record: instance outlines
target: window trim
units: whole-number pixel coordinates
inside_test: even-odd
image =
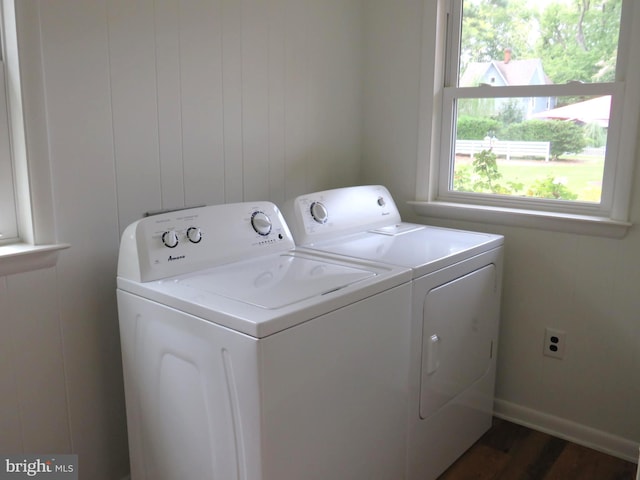
[[[638,132],[638,118],[640,111],[640,69],[632,63],[631,45],[640,44],[640,5],[633,9],[633,1],[623,1],[620,40],[618,52],[618,81],[610,84],[582,84],[592,94],[608,94],[607,87],[615,90],[614,103],[622,96],[624,104],[616,117],[612,117],[607,149],[616,149],[615,176],[606,171],[606,180],[612,182],[612,197],[606,211],[602,208],[591,208],[583,203],[571,204],[570,212],[564,211],[564,202],[536,202],[540,207],[533,208],[531,199],[499,199],[498,203],[475,193],[472,200],[457,192],[455,201],[440,192],[442,178],[451,162],[443,157],[442,145],[447,130],[442,123],[453,120],[444,116],[445,95],[451,95],[448,79],[450,62],[456,62],[459,56],[447,58],[446,45],[451,43],[452,8],[462,3],[456,0],[439,0],[431,5],[424,5],[423,24],[419,135],[416,189],[416,200],[410,203],[418,215],[530,227],[603,236],[622,237],[631,225],[628,219],[636,151],[635,138]],[[498,96],[531,96],[531,92],[542,92],[560,95],[573,91],[572,84],[563,85],[487,87],[493,93],[500,91]],[[483,87],[475,88],[456,88],[457,95],[475,99]]]
[[[12,149],[10,111],[9,92],[6,57],[4,47],[0,55],[0,169],[2,173],[0,177],[0,191],[2,195],[0,202],[0,209],[3,213],[0,223],[0,244],[13,243],[18,239],[17,207],[16,201],[14,165]],[[0,32],[4,31],[4,26],[0,28]],[[2,46],[6,45],[3,37]]]
[[[607,144],[607,158],[603,180],[603,197],[600,204],[591,204],[583,202],[536,199],[525,197],[509,197],[447,191],[453,162],[442,159],[442,163],[448,163],[447,168],[440,168],[438,188],[438,200],[457,203],[483,204],[497,206],[557,212],[565,212],[569,214],[583,214],[606,217],[613,208],[615,183],[615,173],[618,162],[619,131],[621,110],[617,107],[617,115],[611,118]],[[578,93],[575,84],[491,87],[463,88],[445,87],[443,93],[443,105],[449,105],[457,99],[476,98],[487,98],[550,97],[578,95],[600,96],[609,94],[612,98],[612,105],[617,105],[624,94],[624,82],[589,84],[580,85]],[[453,143],[454,127],[453,109],[443,108],[442,121],[441,146],[449,142]]]
[[[52,192],[44,95],[44,80],[39,23],[33,20],[39,18],[39,7],[37,3],[12,0],[0,0],[2,42],[6,72],[6,92],[14,177],[18,230],[19,238],[10,243],[0,243],[0,276],[50,267],[56,264],[59,252],[71,245],[56,242],[55,235]],[[27,52],[19,62],[18,55],[18,43],[21,51]],[[17,24],[22,28],[18,33]],[[30,133],[27,139],[26,130]]]

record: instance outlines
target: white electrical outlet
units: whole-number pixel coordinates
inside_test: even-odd
[[[544,355],[560,359],[564,358],[566,346],[566,332],[550,328],[545,328],[544,348],[543,353]]]

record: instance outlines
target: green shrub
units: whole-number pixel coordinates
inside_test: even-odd
[[[500,140],[507,140],[530,141],[551,141],[550,152],[555,161],[564,153],[576,153],[581,151],[586,147],[586,142],[582,128],[572,122],[559,121],[553,120],[531,120],[511,125],[500,132]]]
[[[502,174],[498,171],[497,158],[496,154],[490,149],[482,151],[475,155],[472,165],[473,175],[468,166],[456,170],[454,177],[454,190],[475,193],[486,193],[510,195],[515,194],[524,187],[521,183],[509,182],[506,185],[500,182],[502,178]]]
[[[565,179],[559,178],[549,175],[543,180],[537,180],[530,188],[527,193],[528,196],[539,198],[543,198],[567,200],[577,200],[578,195],[570,191],[565,185]]]
[[[457,123],[457,134],[456,138],[462,140],[481,140],[488,136],[493,136],[500,126],[500,122],[491,118],[483,117],[459,116]]]

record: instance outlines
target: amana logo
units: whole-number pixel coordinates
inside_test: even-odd
[[[185,255],[175,256],[170,255],[168,258],[168,261],[173,261],[185,259]]]

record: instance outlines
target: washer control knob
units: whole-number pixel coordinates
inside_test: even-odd
[[[162,235],[162,241],[165,246],[169,248],[175,248],[178,244],[179,242],[177,233],[173,230],[165,231]]]
[[[199,227],[189,227],[187,230],[186,235],[189,241],[193,243],[199,243],[202,239],[202,233]]]
[[[260,211],[257,211],[252,214],[251,220],[251,224],[254,229],[259,235],[266,236],[271,232],[272,227],[272,223],[269,217],[264,213]]]
[[[313,202],[310,207],[310,212],[313,219],[318,223],[323,224],[327,222],[328,218],[328,212],[325,206],[320,202]]]
[[[385,197],[379,196],[377,200],[377,204],[382,207],[385,206],[386,202],[384,198]]]

